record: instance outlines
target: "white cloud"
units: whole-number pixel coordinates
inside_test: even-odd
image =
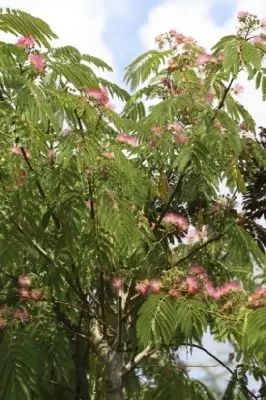
[[[166,0],[150,10],[146,24],[139,29],[139,35],[144,50],[150,49],[155,47],[154,39],[157,35],[168,31],[173,28],[187,36],[192,36],[203,46],[209,49],[224,35],[234,33],[237,25],[236,14],[238,10],[245,10],[256,14],[260,17],[266,16],[266,5],[265,0],[254,0],[251,2],[248,0],[239,0],[235,2],[228,0],[227,1],[232,4],[232,8],[235,12],[233,18],[226,22],[223,27],[218,27],[210,18],[210,10],[213,6],[213,0],[188,0],[186,3],[181,0]],[[255,86],[253,82],[247,82],[245,78],[241,78],[240,82],[243,82],[246,90],[240,99],[245,107],[249,110],[258,124],[266,126],[266,103],[262,103],[262,95],[260,90],[256,91]]]

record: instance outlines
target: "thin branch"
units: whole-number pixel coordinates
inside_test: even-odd
[[[31,172],[34,172],[34,170],[31,164],[24,148],[25,147],[20,147],[23,157],[28,167]],[[46,201],[46,196],[44,191],[37,177],[36,179],[36,184],[42,199]],[[52,217],[57,228],[60,229],[60,224],[59,220],[57,216],[53,211],[52,213]]]
[[[150,346],[147,346],[144,350],[135,356],[133,360],[127,363],[124,367],[124,375],[126,375],[135,368],[135,366],[145,358],[149,357],[152,354],[157,350],[150,350]]]
[[[174,266],[178,265],[184,261],[192,255],[196,253],[205,247],[209,245],[209,244],[214,242],[220,239],[224,236],[226,235],[226,233],[222,233],[208,240],[204,243],[191,250],[188,254],[180,258],[174,265]]]
[[[182,183],[183,179],[185,175],[186,174],[182,173],[170,197],[168,202],[167,203],[164,207],[162,212],[158,220],[156,221],[155,226],[153,232],[155,233],[158,229],[165,215],[169,209],[171,205],[171,204],[175,197]]]
[[[218,110],[222,109],[227,95],[230,90],[235,78],[233,77],[229,83],[228,87],[225,90],[222,98],[217,108]]]
[[[180,346],[190,346],[196,348],[197,348],[203,351],[217,362],[222,366],[229,372],[232,374],[235,372],[230,368],[222,361],[219,359],[214,355],[208,351],[208,350],[201,346],[196,344],[181,343]],[[255,399],[257,399],[259,398],[255,395],[247,388],[247,390],[251,396]]]
[[[25,236],[31,243],[34,248],[47,260],[51,263],[54,264],[54,259],[50,256],[48,252],[43,249],[35,240],[30,238],[26,232],[24,230],[20,224],[17,224],[14,220],[13,223],[19,232]]]

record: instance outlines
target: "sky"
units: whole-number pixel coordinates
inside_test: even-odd
[[[124,68],[137,56],[141,53],[155,47],[154,37],[173,28],[186,35],[194,37],[203,47],[210,48],[221,36],[234,33],[237,24],[236,15],[238,10],[245,10],[256,14],[260,17],[266,17],[266,0],[137,0],[47,0],[43,2],[34,0],[3,0],[2,6],[24,10],[45,20],[60,38],[54,45],[73,45],[83,52],[102,58],[112,66],[115,72],[108,78],[118,83],[122,83]],[[247,82],[243,75],[239,81],[244,84],[246,91],[239,99],[251,113],[259,125],[266,125],[266,104],[261,101],[261,92],[255,90],[253,82]],[[211,341],[208,334],[203,342],[211,352],[219,355],[223,361],[227,361],[229,349],[227,345],[218,345]],[[203,356],[202,352],[197,351],[188,363],[196,365],[203,364],[208,365],[214,362]],[[219,379],[219,383],[223,385],[224,380],[221,376],[221,368],[212,368],[212,370]],[[195,368],[191,368],[193,376],[202,377],[198,372],[194,372]],[[183,356],[186,360],[187,355],[183,352]]]

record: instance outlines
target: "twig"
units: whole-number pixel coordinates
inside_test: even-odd
[[[181,185],[183,179],[185,175],[186,174],[182,173],[171,195],[168,202],[167,203],[163,209],[163,210],[158,220],[156,221],[155,226],[153,232],[155,233],[158,229],[165,215],[169,209],[171,205],[171,204],[175,197]]]
[[[124,367],[124,375],[126,375],[140,362],[145,358],[148,357],[156,351],[157,350],[150,350],[150,346],[147,346],[144,350],[135,356],[133,360],[127,363]]]
[[[211,243],[216,241],[223,237],[227,233],[222,233],[210,239],[204,243],[202,245],[198,246],[192,250],[186,255],[180,258],[174,265],[174,266],[178,265],[197,252],[207,246]]]
[[[34,170],[31,164],[24,148],[25,147],[20,147],[23,157],[28,167],[31,172],[34,172]],[[36,184],[42,199],[46,201],[46,196],[44,191],[37,177],[36,179]],[[60,224],[59,220],[57,216],[53,211],[52,213],[52,217],[57,228],[60,229]]]

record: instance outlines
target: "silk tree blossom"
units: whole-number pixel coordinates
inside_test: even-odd
[[[109,103],[109,96],[107,88],[90,88],[85,91],[85,94],[90,97],[92,97],[95,101],[96,99],[97,104],[102,105],[108,105]]]
[[[15,146],[11,148],[10,151],[12,153],[18,155],[23,155],[22,149],[19,147]],[[30,151],[25,148],[24,149],[25,153],[28,158],[30,158],[31,154]]]
[[[216,120],[214,123],[214,126],[218,128],[220,130],[220,134],[223,136],[224,136],[226,132],[225,128],[221,125],[219,121]]]
[[[20,277],[19,275],[18,281],[18,285],[21,286],[25,287],[30,286],[31,283],[31,279],[29,275],[21,275]]]
[[[34,68],[42,75],[43,75],[45,70],[46,64],[46,60],[39,54],[31,54],[30,57],[30,61]]]
[[[25,48],[23,49],[28,49],[34,47],[35,43],[35,41],[29,36],[23,37],[25,36],[21,36],[18,40],[17,42],[17,46],[20,47]]]
[[[157,136],[162,136],[163,134],[163,128],[159,126],[156,126],[152,127],[152,132]]]
[[[163,221],[167,224],[171,224],[178,225],[178,226],[181,230],[185,231],[188,229],[189,225],[189,224],[186,218],[179,214],[169,212],[167,213],[166,213],[163,219]]]
[[[30,298],[33,300],[38,301],[36,300],[41,300],[43,297],[42,292],[38,289],[34,289],[32,290],[31,290],[30,294]]]
[[[261,21],[261,28],[264,30],[266,30],[266,18],[263,18]]]
[[[112,284],[113,288],[117,290],[120,290],[122,286],[122,280],[119,278],[114,278]]]
[[[147,295],[149,290],[150,284],[150,282],[146,279],[147,280],[140,281],[136,286],[136,290],[139,294],[143,295]]]
[[[205,241],[207,240],[207,232],[206,227],[203,227],[201,231],[193,231],[191,230],[187,233],[186,238],[189,245],[192,245],[197,243],[202,240]]]
[[[152,280],[150,283],[150,291],[151,289],[152,293],[157,294],[160,292],[161,286],[161,282],[157,280]]]
[[[220,62],[224,60],[225,54],[224,52],[220,52],[218,56],[218,61],[220,61]]]
[[[168,129],[170,130],[174,130],[176,132],[180,133],[182,132],[182,128],[180,124],[178,122],[174,122],[174,123],[168,125]]]
[[[167,40],[166,36],[163,34],[161,35],[159,35],[155,37],[155,42],[158,46],[159,49],[162,49],[164,46]]]
[[[18,319],[23,323],[27,322],[28,320],[29,322],[29,316],[27,312],[23,309],[21,308],[19,308],[15,311],[14,316],[14,317]]]
[[[223,285],[219,286],[215,288],[213,285],[213,282],[209,281],[208,280],[205,284],[205,288],[206,292],[212,299],[216,300],[223,296],[225,296],[229,294],[230,292],[239,290],[240,288],[239,284],[235,281],[231,281]]]
[[[247,18],[249,16],[249,12],[245,11],[239,11],[237,15],[237,17],[240,22],[244,22]]]
[[[0,329],[1,329],[7,326],[8,321],[6,319],[2,318],[0,318]]]
[[[244,120],[240,125],[240,128],[242,131],[249,132],[250,130],[248,126]]]
[[[119,133],[117,137],[120,142],[128,144],[133,147],[138,147],[139,145],[139,139],[137,137],[133,136],[129,136],[123,133]]]
[[[102,154],[103,156],[109,159],[114,159],[115,157],[115,156],[114,152],[108,151],[104,151]]]
[[[210,61],[210,57],[207,53],[203,53],[203,54],[198,55],[196,59],[196,65],[199,66],[203,65],[208,62]]]
[[[169,290],[168,293],[171,297],[176,298],[181,296],[179,295],[181,295],[179,291],[173,288]]]
[[[258,43],[265,43],[266,41],[266,39],[264,37],[260,36],[256,36],[252,38],[251,38],[250,42],[253,44]]]
[[[233,92],[237,95],[243,94],[244,92],[244,87],[240,84],[236,84],[232,89]]]
[[[192,295],[196,294],[196,293],[198,289],[198,281],[196,277],[187,277],[186,280],[188,293]]]
[[[187,140],[187,139],[186,135],[185,135],[181,133],[179,134],[175,134],[174,137],[175,137],[175,141],[180,144],[185,144]]]
[[[207,273],[205,269],[202,265],[191,265],[188,270],[188,273],[191,274],[202,276],[206,277],[207,275]]]
[[[30,294],[28,288],[22,287],[19,290],[19,295],[20,299],[25,300],[30,298]]]

